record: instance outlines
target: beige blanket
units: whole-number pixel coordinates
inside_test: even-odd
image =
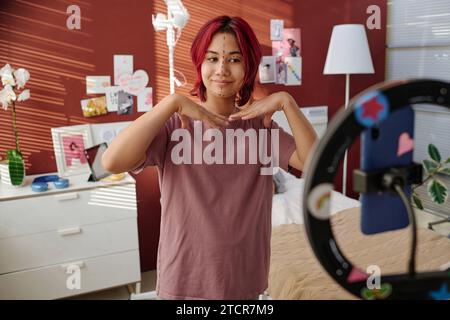
[[[275,227],[272,233],[272,250],[268,293],[274,299],[354,299],[355,297],[339,286],[324,270],[316,259],[308,241],[304,225],[292,224]],[[332,216],[333,232],[341,250],[348,259],[356,266],[365,271],[369,265],[378,265],[381,270],[381,274],[402,273],[406,272],[410,252],[411,232],[410,228],[368,236],[362,234],[359,227],[360,221],[359,208],[351,208]],[[450,261],[450,240],[430,230],[418,228],[418,242],[416,266],[418,271],[425,271],[438,270],[440,266]]]

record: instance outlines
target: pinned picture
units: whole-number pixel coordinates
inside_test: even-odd
[[[147,72],[144,70],[137,70],[131,75],[123,75],[119,77],[119,84],[122,89],[126,92],[135,95],[137,95],[143,91],[146,87],[148,83],[149,79]]]
[[[297,85],[301,84],[301,70],[296,66],[301,65],[301,32],[299,28],[288,28],[283,30],[283,41],[272,41],[272,53],[276,58],[276,65],[277,73],[276,84]],[[294,73],[289,74],[290,70],[288,65],[297,70],[298,79]],[[300,58],[300,60],[290,60],[289,65],[286,62],[287,57]]]
[[[151,87],[147,88],[145,88],[142,92],[138,94],[137,99],[137,111],[140,112],[146,112],[151,110],[153,106],[153,91]]]
[[[105,95],[101,97],[81,100],[81,104],[82,112],[84,117],[93,117],[107,114],[106,99]]]
[[[110,76],[86,76],[86,93],[89,94],[94,94],[105,93],[105,88],[110,86],[111,84],[111,80]]]
[[[119,80],[120,76],[124,75],[129,75],[133,74],[133,55],[114,55],[113,61],[114,63],[114,83],[115,85],[119,85]]]
[[[301,57],[301,30],[298,28],[284,28],[283,31],[283,40],[279,41],[272,41],[272,54],[278,57],[280,57],[284,60],[285,57]]]
[[[301,76],[302,58],[300,57],[286,57],[285,60],[286,76],[286,80],[285,85],[301,85]]]
[[[279,41],[283,40],[283,36],[284,20],[275,19],[271,19],[270,22],[270,39],[273,41]]]
[[[122,89],[118,86],[110,86],[112,87],[107,87],[105,90],[106,100],[107,110],[110,112],[117,112],[118,108],[118,94]]]
[[[118,93],[118,107],[117,114],[120,115],[132,114],[133,110],[133,95],[129,94],[122,90],[121,89]]]
[[[285,84],[286,82],[286,64],[280,59],[276,59],[275,65],[276,71],[276,78],[275,83],[280,84]]]
[[[275,57],[273,56],[263,56],[261,60],[261,62],[259,66],[259,79],[260,83],[275,83],[276,77],[276,70]]]

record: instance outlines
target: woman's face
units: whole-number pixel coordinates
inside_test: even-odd
[[[211,95],[222,97],[231,97],[237,94],[242,86],[245,73],[244,68],[243,56],[240,51],[238,43],[234,35],[227,33],[219,33],[215,34],[207,51],[201,67],[202,79],[206,89],[207,98]]]

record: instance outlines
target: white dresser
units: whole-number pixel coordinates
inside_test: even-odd
[[[70,187],[65,189],[56,189],[50,181],[48,192],[32,192],[30,183],[36,176],[27,176],[25,186],[13,187],[0,183],[0,299],[55,299],[112,287],[140,282],[140,270],[135,182],[131,176],[126,175],[125,179],[115,182],[87,182],[88,174],[69,177]]]

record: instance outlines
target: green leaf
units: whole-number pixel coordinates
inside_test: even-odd
[[[9,171],[11,181],[12,185],[21,185],[25,177],[25,171],[23,158],[21,154],[18,150],[7,150],[7,155]]]
[[[428,183],[427,188],[428,193],[432,200],[437,203],[440,204],[444,203],[447,199],[448,198],[448,194],[446,186],[440,181],[436,179],[433,179]]]
[[[438,150],[434,144],[429,144],[428,147],[428,153],[430,157],[430,158],[439,163],[441,160],[441,156]]]
[[[450,157],[444,162],[445,164],[450,163]]]
[[[413,200],[416,206],[421,210],[425,209],[424,208],[422,204],[422,202],[420,198],[418,196],[414,195],[413,196]]]
[[[450,168],[444,168],[440,170],[437,172],[442,173],[448,175],[450,175]]]
[[[439,164],[434,161],[430,160],[423,160],[423,165],[426,171],[429,175],[433,174],[436,170]]]

